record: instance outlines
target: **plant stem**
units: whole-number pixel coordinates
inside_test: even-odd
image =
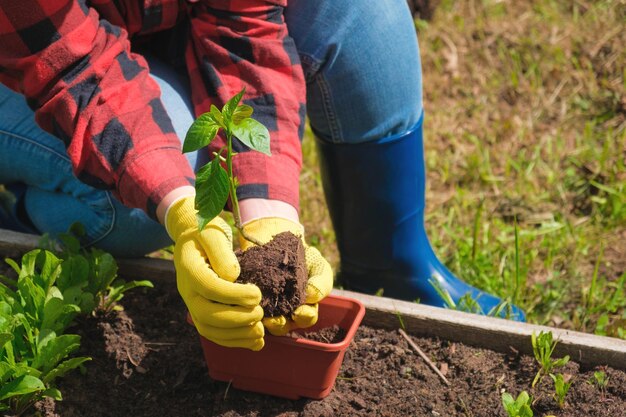
[[[232,133],[229,128],[226,130],[227,144],[227,152],[226,161],[229,180],[229,184],[233,218],[234,218],[235,226],[245,239],[261,247],[264,243],[248,235],[244,230],[242,224],[237,195],[236,194],[236,188],[235,179],[233,174],[232,153]]]

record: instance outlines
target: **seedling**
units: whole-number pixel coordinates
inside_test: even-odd
[[[534,354],[535,358],[539,364],[540,368],[533,381],[532,386],[533,387],[546,375],[550,374],[553,369],[564,366],[569,360],[569,355],[559,359],[552,359],[552,355],[557,343],[553,338],[552,332],[545,332],[541,331],[538,336],[533,332],[531,339]]]
[[[553,380],[555,385],[555,393],[554,397],[558,404],[559,408],[563,408],[565,404],[565,398],[573,382],[565,382],[563,375],[559,373],[558,375],[550,374],[550,376]]]
[[[234,137],[253,150],[270,155],[270,138],[268,130],[264,125],[250,117],[253,112],[252,107],[244,104],[239,104],[245,92],[245,88],[224,104],[221,111],[214,105],[210,106],[210,111],[199,116],[193,123],[188,131],[184,141],[183,148],[184,153],[191,152],[207,146],[216,138],[221,129],[224,133],[227,143],[219,151],[214,153],[214,159],[199,170],[196,176],[196,189],[195,206],[198,211],[198,223],[200,231],[222,211],[230,196],[231,205],[235,226],[242,234],[244,238],[258,245],[263,244],[246,235],[243,231],[236,190],[238,185],[237,180],[233,173],[233,158],[236,153],[232,150]],[[221,164],[226,163],[226,170]]]
[[[87,315],[96,312],[106,314],[113,310],[118,310],[122,308],[118,303],[127,291],[137,287],[145,287],[152,288],[153,284],[148,280],[133,281],[127,282],[117,276],[118,266],[112,255],[101,250],[93,248],[86,249],[81,247],[79,239],[84,233],[84,227],[78,223],[71,225],[69,232],[58,235],[60,242],[60,248],[55,248],[46,236],[44,242],[49,248],[58,254],[62,262],[62,271],[57,284],[65,299],[72,300],[80,307],[81,313]]]
[[[609,378],[604,371],[595,371],[594,374],[594,380],[589,382],[595,383],[596,387],[597,386],[601,393],[601,394],[603,398],[609,381]]]
[[[10,410],[18,416],[26,412],[34,402],[46,397],[62,400],[61,392],[54,386],[54,381],[68,372],[80,366],[91,358],[83,357],[67,358],[79,348],[80,336],[71,334],[63,334],[69,324],[80,311],[80,307],[70,299],[64,298],[57,285],[63,275],[63,263],[53,254],[47,251],[35,250],[24,255],[20,266],[14,262],[10,262],[18,274],[17,280],[3,279],[8,285],[0,283],[0,411]]]
[[[502,401],[504,408],[507,413],[508,417],[533,417],[533,412],[531,408],[532,399],[526,391],[522,391],[515,400],[512,395],[506,392],[502,394]]]

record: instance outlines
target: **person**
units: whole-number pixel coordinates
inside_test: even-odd
[[[240,268],[233,253],[231,229],[218,217],[199,233],[194,208],[194,174],[224,142],[215,141],[206,149],[182,156],[180,143],[195,117],[209,110],[211,103],[220,106],[245,86],[244,103],[254,107],[254,116],[270,130],[272,157],[250,151],[235,140],[235,166],[242,219],[248,234],[264,242],[280,231],[289,230],[305,236],[299,217],[298,179],[302,161],[300,145],[307,115],[319,148],[324,189],[341,257],[339,277],[349,288],[372,293],[383,287],[385,295],[439,306],[444,305],[432,282],[458,300],[468,292],[486,312],[502,301],[463,282],[443,267],[431,248],[424,228],[425,182],[422,130],[423,120],[421,72],[418,42],[406,1],[288,0],[162,0],[156,1],[0,0],[0,182],[5,188],[0,220],[2,227],[33,233],[63,233],[77,220],[85,226],[84,246],[96,246],[122,257],[140,256],[173,243],[178,288],[200,333],[220,345],[262,349],[265,328],[279,335],[296,326],[307,327],[317,320],[317,303],[332,290],[332,272],[328,263],[316,249],[307,245],[308,281],[321,291],[308,291],[306,303],[292,316],[262,320],[258,287],[236,283]],[[523,321],[523,312],[513,305],[512,317]]]

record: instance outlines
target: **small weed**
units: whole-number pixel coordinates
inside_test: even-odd
[[[553,379],[555,388],[555,393],[554,397],[557,402],[558,406],[562,409],[565,404],[565,398],[573,382],[565,382],[563,375],[559,373],[555,375],[550,373],[550,377]]]
[[[502,403],[506,412],[509,417],[533,417],[534,414],[531,408],[532,400],[528,393],[526,391],[522,391],[515,400],[512,395],[506,392],[502,394]]]
[[[594,379],[589,381],[592,385],[596,385],[600,392],[602,397],[604,397],[609,380],[609,378],[604,371],[595,371],[594,374]]]
[[[557,340],[553,340],[552,332],[545,332],[541,331],[538,336],[533,332],[531,339],[534,356],[540,367],[532,383],[532,388],[546,375],[550,374],[553,369],[563,366],[569,362],[569,355],[559,359],[552,359],[552,355],[557,344]]]

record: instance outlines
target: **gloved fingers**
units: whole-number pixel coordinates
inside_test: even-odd
[[[213,339],[212,341],[217,344],[227,347],[232,348],[244,348],[249,349],[253,351],[259,351],[263,348],[265,343],[263,338],[258,339],[241,339],[229,340]]]
[[[265,334],[265,331],[262,323],[258,322],[251,326],[247,326],[229,329],[225,329],[221,328],[204,325],[199,325],[194,322],[199,333],[203,336],[210,339],[215,339],[224,341],[231,340],[241,340],[245,339],[252,340],[263,338]]]
[[[318,304],[317,303],[313,304],[304,304],[297,308],[292,315],[292,319],[295,324],[298,328],[307,328],[312,326],[317,323],[318,317]]]
[[[269,317],[263,319],[263,324],[272,335],[279,336],[283,336],[295,329],[302,328],[307,328],[316,324],[318,317],[318,304],[311,305],[305,304],[296,309],[292,315],[292,320],[288,319],[284,316]]]
[[[202,336],[219,345],[229,347],[237,347],[255,350],[261,350],[265,344],[263,338],[265,335],[265,331],[261,322],[257,322],[254,326],[242,327],[234,329],[223,329],[207,326],[195,327]]]
[[[316,248],[308,246],[305,251],[305,257],[309,275],[309,279],[307,283],[306,294],[306,304],[313,304],[317,303],[327,296],[331,292],[333,285],[333,274],[331,266]]]
[[[261,291],[256,285],[235,283],[219,278],[217,274],[210,268],[202,254],[201,250],[194,240],[179,240],[175,247],[175,260],[178,259],[175,266],[178,274],[179,286],[187,286],[204,298],[224,304],[228,304],[251,307],[258,305],[261,299]]]
[[[303,237],[304,231],[303,226],[297,223],[287,219],[276,217],[266,217],[254,220],[247,223],[243,226],[246,235],[254,237],[257,240],[263,243],[267,243],[277,234],[288,231],[299,237]],[[247,240],[240,234],[240,246],[244,251],[255,244]]]
[[[264,318],[262,322],[265,327],[272,335],[277,336],[283,336],[290,332],[295,327],[295,323],[284,316],[278,316],[274,317],[270,317]]]
[[[228,305],[215,302],[205,299],[198,295],[188,296],[187,306],[192,315],[194,322],[197,326],[206,326],[214,328],[231,329],[259,324],[263,317],[263,309],[258,305],[251,307],[247,307]]]
[[[198,235],[198,240],[201,246],[208,258],[210,266],[217,274],[221,278],[233,283],[239,275],[240,267],[236,255],[234,254],[232,242],[232,231],[226,222],[222,219],[218,217],[210,222]]]

